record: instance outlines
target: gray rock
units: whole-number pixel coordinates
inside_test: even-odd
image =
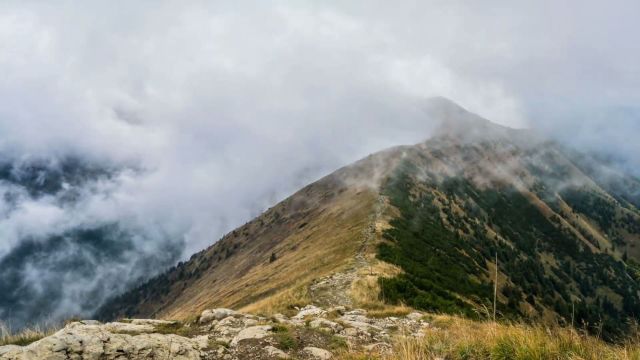
[[[406,316],[407,319],[417,321],[421,320],[423,316],[423,314],[418,312],[413,312],[407,315]]]
[[[351,321],[367,323],[371,322],[372,320],[363,315],[359,314],[345,314],[339,318],[339,320],[344,321]]]
[[[305,318],[309,316],[321,316],[327,313],[326,312],[326,311],[320,308],[313,305],[307,305],[298,312],[299,313],[292,318],[298,320],[302,320]]]
[[[199,348],[201,349],[205,349],[208,348],[209,344],[209,337],[206,335],[201,335],[193,338],[193,340],[197,343]]]
[[[244,325],[247,326],[254,326],[258,324],[258,321],[254,319],[248,318],[250,319],[244,319]]]
[[[96,320],[83,320],[79,322],[85,325],[99,325],[102,323]]]
[[[92,360],[104,359],[108,360],[125,358],[130,359],[167,358],[185,360],[200,359],[200,346],[196,340],[170,334],[143,333],[138,335],[134,335],[118,332],[123,329],[131,329],[119,323],[113,323],[101,325],[85,325],[78,321],[69,325],[52,335],[23,347],[17,346],[2,347],[1,359],[16,360],[45,359],[51,360],[62,359],[85,359]],[[136,328],[149,326],[141,325],[125,324]]]
[[[16,351],[20,351],[22,348],[21,346],[13,345],[7,345],[3,346],[0,346],[0,356],[1,356],[7,353]]]
[[[342,322],[345,326],[355,328],[364,332],[369,332],[373,331],[378,332],[382,330],[383,329],[379,327],[365,322],[358,321],[342,320]]]
[[[274,315],[273,314],[273,318],[276,322],[281,323],[285,323],[289,321],[289,320],[285,315],[278,313]]]
[[[232,316],[236,314],[236,312],[230,309],[222,308],[215,309],[210,309],[204,310],[201,314],[199,321],[202,325],[210,322],[213,320],[221,320],[229,316]]]
[[[231,342],[232,338],[227,337],[223,336],[219,337],[216,337],[215,340],[217,343],[224,344],[229,344]]]
[[[149,324],[141,325],[130,323],[115,322],[111,322],[104,325],[103,326],[106,331],[114,333],[128,333],[133,334],[146,333],[150,333],[154,331],[155,327]],[[74,324],[80,324],[79,322]],[[91,324],[86,326],[92,326]],[[73,323],[70,325],[74,325]]]
[[[311,328],[327,330],[345,340],[350,346],[374,356],[386,357],[391,354],[391,337],[398,335],[413,337],[423,337],[429,325],[423,319],[423,313],[415,312],[403,317],[368,318],[364,310],[358,309],[350,311],[340,308],[332,308],[330,312],[343,314],[336,320],[330,320],[324,316],[329,313],[318,306],[309,305],[299,310],[298,314],[290,319],[280,313],[268,318],[240,313],[227,309],[212,309],[204,311],[200,319],[201,325],[191,324],[200,335],[190,338],[169,334],[156,333],[161,326],[176,323],[171,321],[148,319],[135,319],[124,322],[101,323],[91,320],[70,323],[63,329],[50,336],[23,347],[13,345],[0,347],[0,359],[16,360],[21,359],[79,359],[99,360],[164,358],[185,360],[204,358],[238,360],[244,357],[253,357],[268,359],[286,359],[294,356],[273,346],[275,342],[272,326],[257,324],[272,323],[286,323],[288,328],[306,326],[305,321]],[[294,353],[305,359],[329,359],[333,357],[330,351],[315,347],[308,347]]]
[[[327,360],[332,358],[333,354],[330,352],[324,349],[313,347],[306,347],[302,350],[306,353],[307,353],[315,359],[322,360]]]
[[[244,321],[241,319],[236,318],[232,316],[228,316],[219,321],[216,321],[216,327],[239,327],[244,325]]]
[[[239,342],[249,339],[261,339],[266,337],[270,335],[270,331],[272,330],[272,326],[268,325],[263,325],[261,326],[255,326],[246,328],[240,331],[234,338],[231,342],[231,346],[237,346]]]
[[[264,347],[264,351],[266,352],[269,357],[281,359],[287,359],[290,357],[285,352],[275,347],[269,345],[269,346]]]
[[[233,337],[239,333],[242,329],[246,327],[243,319],[236,318],[231,316],[229,316],[218,322],[217,323],[213,330],[221,335],[229,337]]]
[[[309,324],[310,327],[313,328],[327,329],[334,333],[341,331],[343,328],[341,325],[335,322],[325,319],[321,318],[311,321]]]

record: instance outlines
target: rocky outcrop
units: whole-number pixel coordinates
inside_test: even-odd
[[[368,317],[365,310],[340,307],[324,309],[311,305],[301,309],[292,318],[279,314],[269,318],[236,312],[228,309],[213,309],[204,311],[198,321],[186,325],[172,321],[142,319],[126,320],[104,324],[90,320],[71,323],[52,335],[24,347],[12,345],[0,347],[0,359],[108,359],[222,359],[226,360],[245,359],[330,359],[347,350],[374,355],[390,354],[391,350],[391,337],[396,334],[420,336],[429,324],[424,321],[422,313],[412,313],[404,317],[392,317],[378,318]]]
[[[231,343],[232,346],[237,346],[241,341],[253,339],[261,339],[265,338],[269,336],[273,326],[267,325],[263,326],[254,326],[241,330],[234,338]]]
[[[180,359],[201,359],[202,344],[198,339],[169,334],[154,333],[155,327],[148,325],[139,325],[126,323],[88,324],[81,322],[74,322],[52,335],[24,347],[11,346],[0,347],[0,359],[46,359],[50,360],[81,359]]]
[[[221,320],[235,314],[235,311],[229,309],[220,308],[216,309],[207,310],[203,311],[199,319],[200,324],[204,324],[209,323],[214,320]]]

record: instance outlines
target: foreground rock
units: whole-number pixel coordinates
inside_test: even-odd
[[[183,324],[173,321],[138,319],[103,324],[92,320],[71,323],[61,330],[50,336],[26,346],[9,345],[0,347],[0,359],[178,359],[222,359],[227,360],[254,359],[332,359],[349,349],[373,356],[391,354],[391,335],[404,334],[410,336],[421,336],[429,325],[420,313],[412,313],[405,317],[370,318],[364,310],[339,308],[323,309],[313,306],[307,306],[291,317],[280,314],[270,318],[240,313],[227,309],[213,309],[204,311],[197,322],[190,324]]]
[[[120,359],[124,358],[135,359],[165,358],[170,359],[201,359],[200,345],[197,340],[172,334],[146,333],[150,329],[145,325],[138,325],[118,323],[99,325],[86,325],[80,322],[76,322],[68,325],[63,329],[50,336],[24,347],[11,346],[5,351],[5,347],[0,347],[0,357],[4,359],[46,359],[50,360],[65,359]],[[155,329],[151,327],[151,332]]]

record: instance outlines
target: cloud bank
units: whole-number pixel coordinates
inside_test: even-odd
[[[531,126],[577,146],[612,152],[636,169],[639,145],[629,137],[640,133],[640,77],[637,68],[640,52],[631,38],[640,30],[634,15],[640,10],[636,2],[593,3],[544,1],[526,5],[503,1],[482,2],[442,1],[388,3],[381,1],[327,2],[200,2],[141,1],[133,3],[3,1],[0,8],[0,158],[9,166],[0,190],[6,195],[0,207],[0,259],[14,267],[0,274],[0,284],[12,289],[13,297],[0,304],[0,318],[24,323],[39,303],[34,300],[52,292],[45,284],[62,284],[48,313],[51,317],[90,313],[93,305],[137,279],[160,271],[166,266],[206,246],[303,185],[347,163],[391,145],[414,143],[428,137],[432,125],[421,107],[424,98],[443,95],[495,122],[516,127]],[[41,185],[69,158],[80,159],[80,169],[104,169],[78,182],[63,176],[58,189],[36,195],[21,183],[5,180],[26,173]],[[102,238],[98,252],[91,254],[91,238]],[[47,164],[40,173],[34,164]]]

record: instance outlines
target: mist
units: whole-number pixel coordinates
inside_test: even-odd
[[[640,133],[640,77],[637,70],[640,51],[631,39],[640,30],[634,15],[640,10],[635,2],[596,3],[543,1],[516,7],[511,2],[491,1],[480,4],[458,1],[403,2],[392,6],[386,2],[162,2],[140,1],[135,3],[3,1],[0,8],[0,158],[6,169],[1,182],[0,255],[0,319],[20,325],[49,318],[90,314],[102,301],[205,247],[306,184],[350,162],[393,145],[416,143],[428,138],[434,123],[423,110],[423,99],[442,95],[494,122],[513,127],[530,127],[578,148],[611,154],[635,172],[640,144],[631,138]]]

